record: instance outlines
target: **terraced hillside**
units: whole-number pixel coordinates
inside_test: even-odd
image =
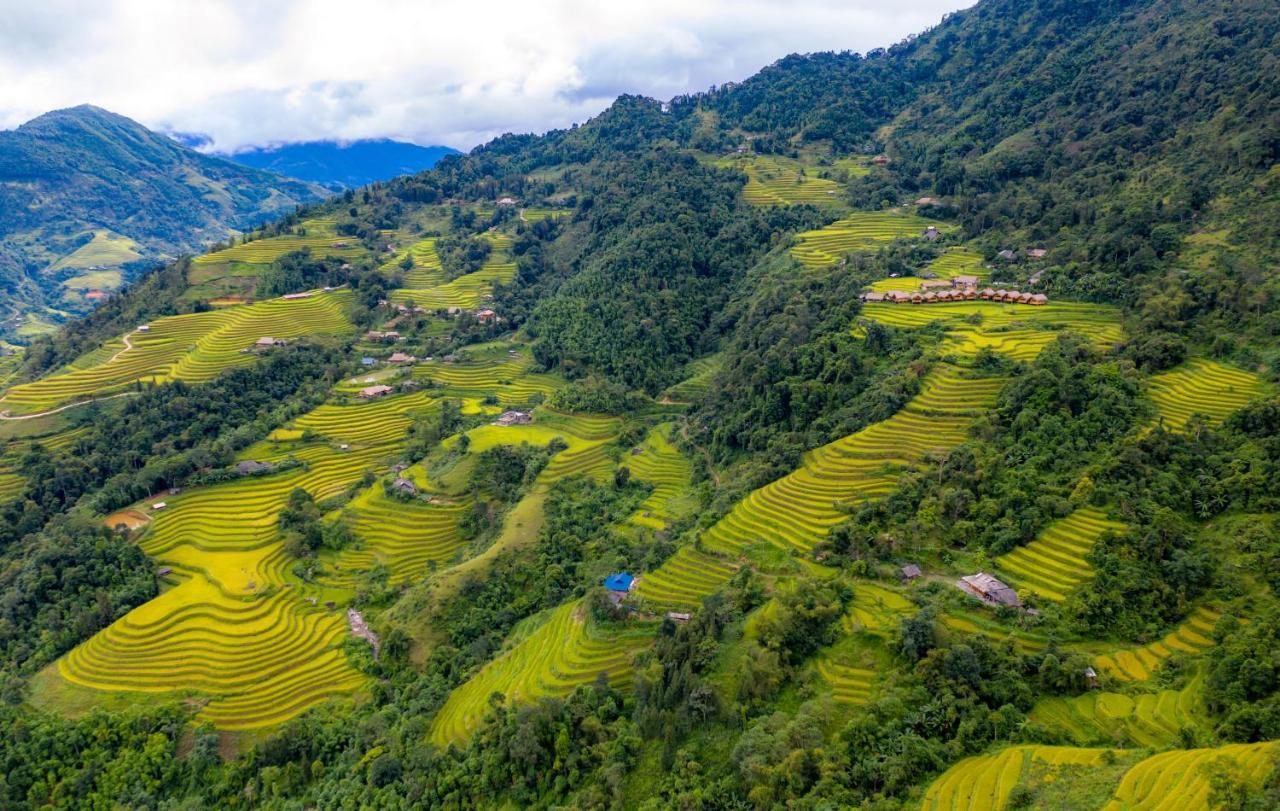
[[[921,808],[925,811],[962,811],[995,811],[1005,808],[1013,789],[1028,778],[1032,772],[1051,773],[1064,767],[1094,767],[1101,764],[1107,750],[1052,746],[1012,746],[990,753],[967,758],[955,764],[932,783],[925,792]]]
[[[839,703],[861,705],[870,702],[876,673],[873,669],[844,664],[829,656],[820,656],[815,663],[816,671],[831,688],[833,698]]]
[[[432,740],[441,746],[464,743],[479,725],[489,707],[490,695],[500,693],[509,701],[528,703],[544,697],[566,695],[579,685],[592,683],[603,673],[614,687],[624,689],[629,685],[632,673],[631,658],[636,650],[649,644],[652,638],[653,624],[633,624],[624,631],[614,632],[596,627],[587,619],[583,602],[575,601],[556,608],[541,627],[484,667],[474,676],[451,693],[435,719],[430,733]]]
[[[996,559],[996,568],[1009,575],[1014,585],[1034,592],[1048,599],[1062,602],[1071,591],[1092,578],[1093,573],[1086,557],[1096,541],[1107,532],[1118,533],[1125,529],[1125,524],[1107,519],[1105,513],[1096,508],[1084,507],[1045,528],[1032,542]]]
[[[233,366],[252,362],[254,355],[248,351],[259,337],[290,339],[311,335],[338,333],[352,328],[346,314],[352,296],[349,291],[334,291],[296,300],[274,299],[251,305],[156,319],[145,332],[136,331],[113,341],[55,374],[11,388],[0,399],[0,407],[16,415],[40,412],[65,404],[123,391],[138,381],[160,383],[176,380],[204,382]]]
[[[397,272],[403,274],[405,289],[423,290],[438,286],[444,282],[443,269],[435,249],[435,238],[428,238],[414,243],[407,248],[397,251],[392,258],[380,266],[382,272]],[[412,261],[411,268],[405,269],[403,264],[406,257]]]
[[[479,270],[441,284],[442,276],[436,276],[431,266],[424,264],[421,273],[406,275],[406,286],[392,291],[390,297],[393,301],[434,310],[453,308],[472,309],[480,306],[492,293],[495,284],[507,284],[514,278],[516,267],[510,252],[511,238],[508,234],[492,233],[486,235],[493,245],[489,261]]]
[[[1205,730],[1209,728],[1208,716],[1202,700],[1203,677],[1198,675],[1180,690],[1169,689],[1133,695],[1122,693],[1093,691],[1074,697],[1047,697],[1038,702],[1029,715],[1030,720],[1054,730],[1065,732],[1079,744],[1126,741],[1135,746],[1158,748],[1177,745],[1182,729]]]
[[[843,187],[835,181],[819,177],[817,168],[805,165],[799,161],[781,156],[767,155],[743,155],[725,158],[717,162],[719,166],[737,169],[747,175],[747,183],[743,190],[743,196],[747,203],[760,206],[800,204],[827,205],[840,202]]]
[[[941,230],[953,228],[945,223],[931,220],[897,209],[883,211],[857,212],[820,229],[800,233],[796,235],[797,244],[791,249],[791,255],[805,267],[818,268],[834,265],[850,253],[873,250],[886,243],[896,240],[921,235],[927,226],[933,226]]]
[[[929,452],[947,449],[963,441],[969,424],[980,411],[991,404],[1002,381],[991,378],[978,378],[955,366],[940,364],[925,378],[921,392],[893,417],[807,453],[800,469],[750,494],[703,536],[707,548],[734,554],[754,544],[767,544],[784,549],[809,550],[847,515],[838,505],[883,496],[896,484],[897,470],[919,462]]]
[[[723,366],[724,356],[718,353],[691,361],[685,368],[686,378],[666,390],[663,394],[664,399],[674,402],[692,402],[700,399],[705,395],[712,380]]]
[[[459,524],[471,505],[464,501],[430,503],[422,500],[404,501],[394,499],[385,493],[381,483],[375,483],[350,503],[344,510],[344,518],[361,542],[360,546],[343,549],[333,562],[334,573],[326,576],[326,581],[351,586],[356,575],[379,565],[386,566],[390,573],[390,583],[396,585],[425,577],[433,570],[443,569],[465,544],[459,529]]]
[[[877,583],[867,582],[858,582],[854,587],[854,593],[852,605],[842,621],[842,626],[847,633],[866,632],[881,635],[891,634],[899,629],[901,621],[917,610],[915,604],[902,594]]]
[[[267,265],[286,254],[306,249],[316,256],[331,256],[354,257],[363,250],[355,237],[340,237],[335,230],[335,220],[317,218],[303,221],[292,234],[243,242],[223,250],[206,253],[192,259],[194,265],[209,265],[235,262],[239,263]]]
[[[1111,801],[1104,805],[1102,811],[1179,811],[1183,809],[1210,809],[1211,781],[1205,767],[1216,762],[1227,762],[1231,775],[1248,785],[1257,786],[1272,771],[1277,744],[1273,742],[1252,744],[1235,744],[1214,748],[1171,751],[1155,755],[1139,762],[1124,775]]]
[[[1177,368],[1152,377],[1148,383],[1148,393],[1157,406],[1159,422],[1168,430],[1181,431],[1195,414],[1204,415],[1210,424],[1218,424],[1250,401],[1266,394],[1267,388],[1256,375],[1203,358],[1194,358]]]
[[[1084,336],[1099,349],[1109,348],[1123,338],[1118,309],[1109,305],[1057,302],[1036,306],[994,303],[980,300],[960,303],[907,304],[869,303],[863,306],[862,316],[889,326],[912,328],[940,321],[944,322],[948,339],[945,349],[970,358],[986,347],[1015,359],[1025,361],[1033,359],[1064,330]]]
[[[921,276],[899,276],[895,278],[880,279],[870,285],[869,289],[876,292],[886,292],[895,291],[912,292],[920,289],[921,282],[930,277],[941,280],[948,280],[960,275],[976,276],[981,284],[985,282],[988,272],[983,263],[983,257],[974,251],[964,248],[951,248],[924,267]]]
[[[632,477],[652,485],[654,490],[629,520],[633,525],[653,530],[664,530],[676,516],[687,512],[692,505],[689,501],[687,491],[691,483],[691,467],[687,458],[671,443],[673,424],[663,424],[651,430],[642,443],[620,462],[631,470]]]
[[[527,349],[509,344],[499,344],[486,347],[470,348],[467,360],[449,363],[439,359],[416,365],[413,370],[414,379],[431,381],[449,395],[464,397],[486,397],[492,395],[505,405],[526,404],[548,395],[562,384],[561,379],[553,375],[531,372],[533,358]]]
[[[384,469],[404,440],[412,414],[432,406],[425,394],[419,392],[365,403],[323,405],[295,421],[295,431],[307,427],[333,443],[348,444],[346,451],[327,443],[274,451],[269,441],[247,449],[242,455],[273,463],[296,458],[302,465],[273,474],[242,478],[166,497],[164,510],[151,510],[151,527],[140,540],[141,549],[181,581],[161,596],[133,611],[58,661],[58,672],[70,683],[97,690],[191,694],[207,701],[199,716],[226,730],[271,727],[332,696],[347,695],[365,683],[337,647],[347,636],[344,614],[320,607],[316,590],[289,574],[291,560],[279,536],[278,515],[294,489],[303,488],[318,501],[341,492],[370,470]],[[364,527],[365,553],[397,570],[421,572],[433,554],[442,558],[458,514],[439,509],[434,525],[424,516],[369,496],[355,503],[357,532]]]
[[[1122,650],[1097,657],[1093,664],[1098,670],[1122,681],[1145,681],[1170,657],[1177,653],[1192,655],[1200,653],[1213,645],[1212,631],[1221,614],[1220,610],[1201,605],[1173,631],[1160,640],[1144,646]]]

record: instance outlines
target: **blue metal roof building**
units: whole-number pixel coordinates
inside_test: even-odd
[[[625,592],[629,591],[634,579],[633,576],[626,572],[620,572],[611,575],[605,578],[604,583],[605,588],[612,591]]]

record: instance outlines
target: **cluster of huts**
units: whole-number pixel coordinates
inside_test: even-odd
[[[1034,306],[1040,306],[1049,303],[1046,295],[1000,289],[986,288],[980,291],[971,286],[934,290],[930,282],[924,282],[921,290],[909,291],[868,292],[861,295],[863,302],[881,302],[903,304],[921,304],[955,302],[979,300],[1013,304],[1024,304]]]

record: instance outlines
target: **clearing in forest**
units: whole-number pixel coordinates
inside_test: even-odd
[[[1195,414],[1204,415],[1210,424],[1218,424],[1252,400],[1265,395],[1266,388],[1261,379],[1249,372],[1229,367],[1211,360],[1195,358],[1172,370],[1153,376],[1148,383],[1148,391],[1158,410],[1158,421],[1169,431],[1181,431]]]
[[[932,226],[941,231],[951,230],[955,227],[943,222],[927,219],[899,209],[857,212],[819,229],[796,234],[797,244],[791,248],[791,255],[805,267],[820,268],[835,265],[850,253],[872,250],[886,243],[899,239],[922,235],[927,227]]]
[[[995,564],[997,569],[1008,574],[1015,585],[1032,591],[1050,600],[1059,601],[1065,600],[1068,594],[1094,575],[1086,557],[1094,544],[1106,532],[1118,533],[1124,531],[1125,524],[1107,519],[1103,511],[1090,507],[1083,507],[1047,527],[1031,542],[997,558]]]

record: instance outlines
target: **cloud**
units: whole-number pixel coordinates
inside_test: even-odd
[[[623,91],[663,98],[746,77],[789,52],[880,48],[937,23],[945,13],[971,4],[972,0],[737,0],[647,0],[643,4],[571,0],[462,2],[455,0],[215,0],[175,3],[170,0],[100,0],[91,4],[69,0],[0,0],[0,127],[12,127],[50,109],[89,102],[132,117],[154,128],[209,134],[216,149],[324,138],[388,137],[468,148],[504,132],[542,131],[591,117]]]

